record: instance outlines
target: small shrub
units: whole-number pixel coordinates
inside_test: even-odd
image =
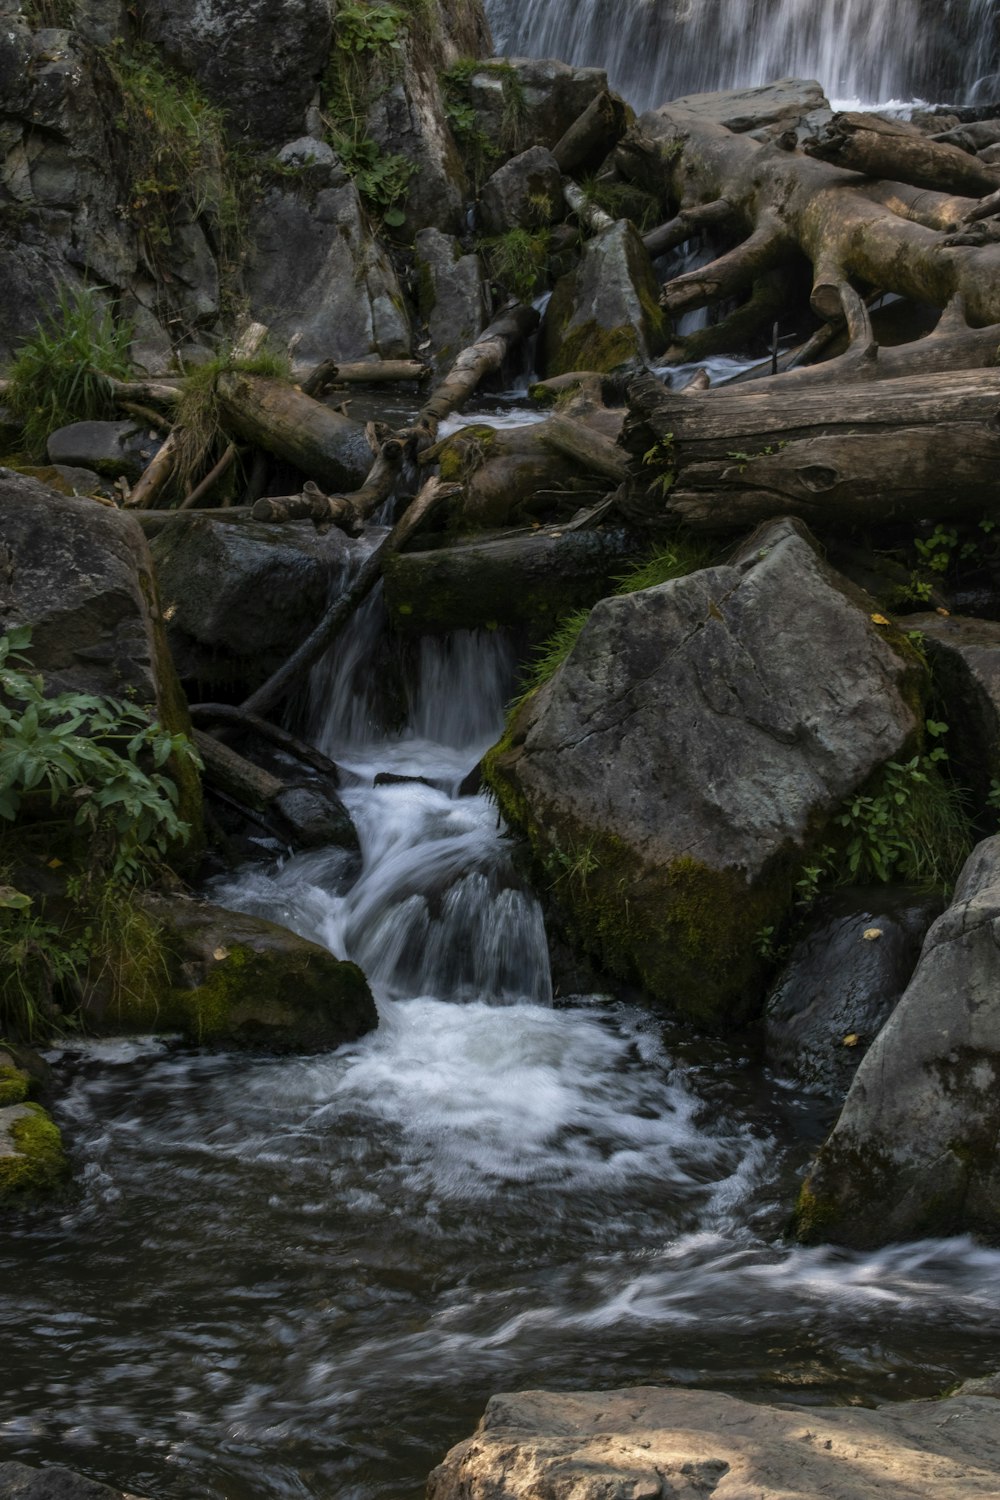
[[[105,419],[114,415],[114,396],[106,376],[122,378],[128,375],[131,327],[115,317],[108,304],[100,299],[100,287],[61,288],[57,306],[16,351],[5,401],[22,425],[25,451],[34,459],[44,458],[48,436],[60,427],[76,421]]]
[[[479,246],[489,278],[520,301],[528,301],[546,281],[550,238],[548,230],[540,230],[533,233],[523,228],[515,228],[500,236],[481,240]]]

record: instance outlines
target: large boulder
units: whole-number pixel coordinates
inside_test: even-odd
[[[765,1056],[773,1072],[803,1088],[842,1103],[861,1061],[911,979],[927,928],[940,911],[940,900],[926,893],[882,887],[871,890],[846,889],[828,899],[805,936],[796,944],[765,1006]]]
[[[338,361],[408,357],[412,340],[400,286],[390,262],[372,235],[356,189],[338,162],[317,148],[317,156],[298,173],[283,179],[266,191],[254,218],[246,276],[247,293],[253,316],[268,325],[274,342],[295,341],[295,361],[307,366],[329,358]]]
[[[309,521],[277,527],[263,523],[226,524],[179,514],[153,540],[151,549],[168,624],[168,641],[182,677],[198,681],[206,697],[221,686],[237,687],[244,697],[283,663],[321,617],[335,582],[347,569],[351,547],[343,532],[334,527],[321,537]]]
[[[564,217],[561,170],[551,152],[540,146],[532,146],[503,164],[484,184],[480,194],[479,215],[481,227],[486,234],[501,235],[514,228],[536,228],[549,225]]]
[[[475,1436],[455,1446],[429,1477],[426,1500],[667,1500],[807,1500],[824,1495],[846,1500],[992,1500],[1000,1488],[1000,1428],[995,1381],[980,1394],[971,1384],[945,1400],[884,1404],[872,1409],[821,1406],[767,1405],[707,1391],[649,1388],[567,1394],[535,1391],[492,1396]]]
[[[963,782],[970,786],[981,800],[987,798],[1000,778],[1000,621],[931,613],[907,617],[906,628],[918,631],[935,676],[936,687],[947,708],[950,731],[947,741],[951,760]]]
[[[463,88],[483,134],[503,155],[513,155],[529,143],[551,149],[595,98],[608,88],[607,73],[599,68],[575,67],[553,59],[513,58],[484,61],[469,77]]]
[[[655,997],[696,1018],[741,1019],[756,1003],[761,932],[780,925],[790,907],[794,882],[846,795],[913,742],[919,728],[922,667],[902,639],[895,645],[872,617],[872,602],[827,567],[803,525],[786,519],[763,526],[727,563],[630,595],[605,599],[596,606],[570,654],[548,683],[528,698],[486,763],[487,776],[509,821],[526,833],[579,942],[613,972],[638,979]]]
[[[800,1236],[866,1247],[916,1235],[982,1230],[995,1236],[1000,1229],[1000,1158],[996,1150],[1000,1113],[1000,835],[981,843],[966,862],[950,906],[929,931],[914,978],[860,1067],[833,1132],[821,1149],[798,1200],[797,1225]]]
[[[468,189],[464,167],[446,118],[444,103],[435,70],[409,46],[405,53],[401,74],[377,90],[367,116],[367,132],[385,158],[397,157],[408,163],[412,173],[397,206],[405,218],[401,230],[404,237],[411,238],[419,230],[430,226],[449,233],[460,233],[464,227],[464,200]]]
[[[262,145],[272,145],[302,132],[307,110],[326,65],[332,33],[330,0],[284,0],[279,8],[266,0],[142,0],[140,12],[144,33],[174,68],[195,78],[209,96],[225,110],[233,130]]]
[[[162,444],[162,437],[150,433],[148,425],[132,421],[79,421],[60,428],[49,435],[47,446],[47,455],[51,464],[89,469],[111,481],[123,476],[131,485],[136,482]]]
[[[437,375],[446,373],[460,352],[474,342],[487,325],[488,313],[484,288],[484,272],[479,256],[473,253],[463,254],[457,239],[433,228],[427,228],[417,234],[414,247],[418,294],[418,310],[427,330],[430,347],[430,360]]]
[[[90,498],[63,495],[23,475],[0,468],[0,629],[26,624],[32,626],[31,661],[51,692],[66,690],[125,698],[148,707],[170,733],[190,733],[190,718],[165,639],[150,552],[136,519]],[[183,760],[175,769],[181,792],[181,815],[198,831],[201,818],[201,790],[197,773]]]
[[[659,303],[659,290],[648,254],[633,224],[623,219],[586,242],[575,268],[557,282],[548,306],[540,335],[544,374],[551,376],[577,370],[609,371],[623,368],[641,369],[666,348],[668,325]]]

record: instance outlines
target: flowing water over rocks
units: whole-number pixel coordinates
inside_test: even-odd
[[[508,651],[495,633],[424,644],[401,732],[386,732],[364,663],[379,629],[377,601],[312,686],[320,740],[339,758],[362,845],[361,871],[339,850],[246,871],[214,896],[279,919],[365,963],[381,1006],[379,1031],[332,1056],[280,1059],[200,1055],[158,1043],[108,1043],[66,1049],[59,1066],[69,1084],[59,1114],[78,1168],[79,1192],[56,1220],[46,1211],[22,1220],[0,1254],[0,1328],[7,1395],[0,1435],[6,1457],[63,1462],[141,1493],[250,1500],[305,1496],[395,1500],[421,1495],[427,1470],[472,1426],[492,1390],[536,1386],[573,1389],[669,1380],[805,1402],[928,1393],[992,1366],[1000,1327],[1000,1254],[961,1239],[895,1247],[869,1255],[788,1246],[782,1223],[804,1155],[822,1127],[809,1103],[722,1046],[698,1042],[638,1008],[600,997],[552,997],[538,905],[518,881],[493,807],[461,784],[495,734],[511,677]]]
[[[965,95],[989,66],[990,33],[995,21],[990,0],[966,0],[960,5],[927,6],[918,20],[914,0],[696,0],[485,0],[498,52],[513,56],[554,57],[573,64],[606,68],[611,84],[639,111],[689,92],[754,86],[790,76],[820,79],[830,98],[874,102],[925,97],[937,86]],[[957,75],[945,60],[954,53],[956,35],[965,49],[963,71]]]

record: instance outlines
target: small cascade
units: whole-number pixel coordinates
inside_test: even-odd
[[[911,0],[485,0],[497,52],[512,56],[555,57],[573,64],[605,67],[612,85],[639,111],[691,92],[756,86],[790,76],[818,79],[831,99],[871,103],[921,98],[965,98],[978,79],[995,67],[996,6],[989,0],[946,0],[945,4]]]

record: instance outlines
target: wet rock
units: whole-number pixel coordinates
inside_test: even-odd
[[[143,900],[144,911],[162,928],[168,967],[169,989],[154,1007],[127,997],[114,1013],[96,1021],[110,1032],[178,1030],[197,1043],[287,1052],[331,1050],[368,1032],[378,1024],[375,1005],[362,972],[356,965],[336,959],[329,951],[272,922],[186,898],[148,897]]]
[[[771,1406],[705,1391],[641,1388],[567,1395],[537,1391],[492,1396],[475,1436],[456,1446],[428,1479],[427,1500],[615,1500],[708,1500],[777,1500],[834,1495],[839,1500],[912,1500],[992,1500],[1000,1485],[1000,1441],[995,1397],[961,1392],[944,1400],[886,1404],[874,1408]]]
[[[436,374],[443,374],[450,368],[458,354],[472,343],[487,325],[489,315],[485,297],[483,268],[478,254],[463,254],[457,240],[432,227],[417,233],[415,241],[415,267],[417,276],[419,313],[426,326],[431,346],[431,359]]]
[[[860,1062],[902,994],[912,975],[927,928],[940,911],[940,901],[926,893],[898,891],[882,887],[869,891],[847,890],[830,898],[804,938],[798,942],[765,1007],[765,1052],[768,1065],[782,1077],[840,1103],[844,1098]]]
[[[309,104],[326,65],[332,33],[331,8],[327,0],[284,0],[279,9],[267,0],[144,0],[141,13],[144,33],[175,69],[196,79],[210,97],[227,111],[233,131],[263,145],[274,145],[302,132]]]
[[[132,421],[123,422],[105,421],[83,421],[58,429],[49,436],[47,447],[48,458],[52,464],[88,469],[110,480],[124,476],[131,485],[137,481],[163,442],[161,436],[151,436],[149,429]]]
[[[30,1102],[18,1102],[0,1108],[0,1205],[15,1203],[26,1198],[50,1194],[60,1186],[69,1171],[63,1150],[60,1132],[48,1114],[40,1105]]]
[[[403,358],[410,355],[411,341],[408,319],[395,271],[369,230],[356,188],[338,163],[325,160],[307,165],[300,181],[287,179],[267,190],[255,217],[246,278],[247,292],[253,316],[268,325],[276,344],[296,339],[295,361],[308,366],[329,358],[345,362],[374,357]]]
[[[168,625],[168,639],[181,676],[196,679],[204,687],[238,684],[244,696],[266,679],[288,656],[317,622],[340,575],[347,566],[350,550],[345,534],[335,527],[321,537],[308,521],[278,527],[260,523],[229,524],[179,516],[160,531],[151,548]]]
[[[39,1469],[17,1462],[0,1463],[0,1500],[136,1500],[118,1490],[58,1465],[47,1465]]]
[[[481,227],[486,234],[501,235],[514,228],[538,228],[552,224],[564,217],[561,171],[550,151],[540,146],[532,146],[506,162],[487,181],[480,192],[479,215]]]
[[[933,668],[937,687],[947,707],[949,730],[947,741],[950,758],[959,776],[984,800],[990,794],[992,781],[1000,777],[1000,621],[955,616],[943,617],[933,613],[906,618],[907,628],[919,631]]]
[[[549,376],[576,370],[612,371],[621,368],[641,369],[666,347],[668,327],[658,300],[659,292],[649,257],[634,226],[624,219],[586,242],[575,269],[557,282],[540,331],[544,373]]]
[[[867,1247],[917,1235],[979,1230],[995,1235],[1000,1227],[1000,1162],[996,1150],[1000,1110],[1000,835],[979,844],[963,868],[951,905],[931,928],[911,983],[860,1066],[836,1126],[820,1152],[802,1190],[797,1209],[797,1230],[803,1238]]]
[[[422,228],[433,227],[448,233],[459,233],[464,227],[464,201],[468,190],[464,168],[446,119],[442,97],[435,71],[409,47],[405,55],[402,75],[379,90],[367,116],[367,132],[385,157],[400,156],[413,168],[404,193],[396,206],[404,217],[397,233],[407,240]]]
[[[693,1017],[718,1022],[739,1020],[759,1003],[756,937],[788,912],[798,871],[844,797],[911,742],[918,726],[920,666],[902,643],[898,652],[871,621],[872,603],[827,567],[802,524],[784,519],[760,528],[729,562],[641,592],[603,600],[595,607],[566,661],[526,703],[486,762],[487,777],[509,822],[525,832],[579,943],[613,973],[637,978],[656,998]]]

